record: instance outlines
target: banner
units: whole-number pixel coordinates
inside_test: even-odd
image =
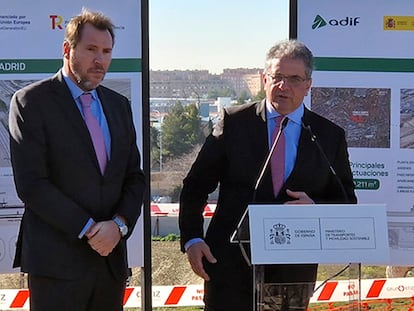
[[[86,0],[60,1],[44,0],[40,1],[22,0],[14,1],[0,0],[0,40],[2,44],[0,51],[0,207],[20,208],[22,203],[17,196],[15,191],[10,160],[8,125],[8,113],[10,100],[15,91],[26,85],[54,74],[62,67],[62,48],[65,26],[72,16],[79,14],[84,7],[94,11],[100,11],[110,17],[115,26],[115,43],[112,62],[103,84],[127,97],[131,100],[134,121],[137,132],[137,143],[141,153],[143,140],[142,131],[142,61],[141,0],[125,0],[121,4],[111,1]],[[143,222],[141,217],[129,242],[129,254],[131,266],[143,266]]]
[[[305,103],[314,111],[326,117],[342,127],[346,132],[350,156],[350,160],[359,203],[386,203],[389,217],[388,223],[391,264],[398,265],[412,265],[414,252],[414,89],[414,55],[412,51],[414,36],[414,17],[406,13],[413,13],[413,2],[409,0],[388,1],[384,0],[347,1],[297,0],[297,37],[311,49],[315,57],[315,67],[312,90]]]

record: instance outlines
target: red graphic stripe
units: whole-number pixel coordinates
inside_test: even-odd
[[[366,298],[375,298],[379,297],[381,291],[385,284],[386,280],[375,280],[372,285],[368,293],[367,294]]]
[[[11,302],[10,308],[23,308],[23,307],[28,299],[29,297],[29,290],[19,290],[15,298],[12,303]]]
[[[168,212],[164,212],[160,209],[158,205],[151,204],[151,213],[154,213],[152,214],[163,216],[168,215]]]
[[[125,291],[123,300],[123,304],[124,306],[130,297],[134,289],[132,288],[126,288]]]
[[[317,300],[320,301],[326,301],[330,300],[338,284],[338,282],[329,282],[327,283],[326,283],[321,292]]]
[[[161,210],[158,205],[151,204],[151,212],[157,213],[162,211]]]
[[[178,304],[178,303],[186,289],[186,287],[184,286],[177,286],[176,288],[175,286],[167,299],[165,303],[165,305],[174,305]]]
[[[210,205],[206,205],[204,209],[204,216],[211,217],[215,214],[214,213],[209,206]]]

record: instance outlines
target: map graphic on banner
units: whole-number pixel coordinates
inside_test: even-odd
[[[306,99],[305,105],[343,127],[346,132],[350,156],[350,160],[359,203],[383,203],[387,204],[389,241],[392,265],[414,265],[414,95],[414,55],[413,51],[414,33],[414,19],[413,2],[409,0],[390,1],[384,0],[346,1],[298,0],[297,37],[311,49],[315,58],[315,68],[311,93]],[[407,16],[410,11],[413,16]]]
[[[0,208],[22,208],[22,203],[15,193],[10,157],[8,126],[8,115],[10,100],[15,91],[32,82],[49,77],[58,71],[63,64],[62,59],[62,47],[64,36],[65,26],[71,17],[79,13],[84,7],[94,11],[99,11],[109,16],[115,25],[115,43],[112,62],[105,79],[102,84],[117,91],[130,99],[137,136],[138,147],[142,152],[142,62],[141,0],[124,0],[122,6],[115,2],[109,1],[87,0],[61,1],[44,0],[40,2],[26,0],[12,1],[0,0],[2,9],[0,15],[0,41],[3,42],[0,52]],[[142,242],[143,232],[141,216],[138,222],[133,235],[129,241],[129,254],[131,266],[143,266],[143,247]],[[1,266],[4,257],[0,256],[0,272],[5,270]],[[11,227],[7,226],[9,232]]]

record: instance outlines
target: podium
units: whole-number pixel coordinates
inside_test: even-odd
[[[310,298],[317,289],[313,281],[306,281],[278,282],[277,278],[270,275],[274,267],[287,264],[340,264],[345,266],[342,272],[346,272],[354,293],[349,296],[348,310],[359,310],[360,300],[361,264],[386,265],[389,261],[388,232],[387,227],[386,206],[382,204],[333,204],[287,205],[251,204],[246,210],[231,238],[231,242],[238,244],[243,255],[253,271],[253,290],[254,288],[253,310],[257,311],[278,310],[285,311],[306,310]]]

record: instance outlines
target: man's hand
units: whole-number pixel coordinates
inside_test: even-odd
[[[108,221],[98,222],[91,227],[88,231],[86,235],[88,239],[88,242],[92,249],[99,253],[102,256],[108,256],[119,242],[121,238],[117,224],[114,221],[110,220]]]
[[[188,248],[186,252],[189,262],[194,273],[201,277],[206,281],[210,280],[209,276],[204,269],[202,260],[204,256],[210,263],[216,263],[217,261],[215,257],[212,254],[208,245],[204,241],[200,241],[192,245]]]
[[[289,196],[295,200],[293,200],[285,202],[285,204],[312,204],[316,203],[304,192],[300,191],[292,191],[288,189],[287,188],[286,192],[288,195]]]

